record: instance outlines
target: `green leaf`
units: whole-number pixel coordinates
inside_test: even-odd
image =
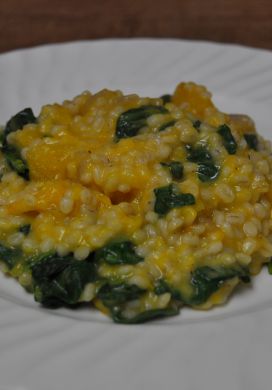
[[[218,132],[221,137],[225,148],[229,154],[235,154],[237,150],[237,144],[231,132],[231,131],[230,127],[225,124],[224,124],[220,126],[219,125]]]
[[[191,297],[186,299],[184,295],[183,298],[184,303],[191,305],[198,305],[206,302],[209,297],[216,291],[217,291],[224,282],[235,277],[239,277],[242,281],[249,282],[249,270],[239,265],[234,265],[236,266],[228,267],[219,266],[217,267],[203,266],[196,269],[192,274],[191,280],[191,284],[193,287],[193,293]]]
[[[201,145],[194,147],[190,145],[185,145],[188,152],[187,160],[198,164],[198,169],[197,171],[199,180],[203,182],[207,182],[215,180],[218,176],[220,171],[219,167],[215,165],[214,161],[212,156],[205,146]]]
[[[193,127],[197,130],[199,131],[200,129],[200,127],[202,123],[200,120],[197,120],[193,122]]]
[[[138,299],[147,291],[141,288],[136,285],[130,285],[123,283],[116,284],[108,282],[101,287],[97,295],[97,296],[110,311],[114,322],[127,324],[140,323],[144,322],[160,317],[175,315],[179,313],[179,309],[175,303],[170,303],[168,307],[163,309],[155,309],[142,312],[136,315],[132,318],[127,318],[124,314],[126,308],[126,304],[130,301]]]
[[[224,282],[235,277],[239,278],[244,282],[248,282],[250,281],[248,269],[243,267],[238,264],[233,265],[235,266],[229,267],[217,266],[219,267],[202,266],[195,269],[192,273],[190,282],[192,287],[192,292],[189,297],[181,292],[179,288],[171,286],[163,279],[159,280],[156,284],[154,292],[159,295],[169,292],[175,301],[189,305],[199,305],[205,303],[211,295],[219,289]],[[271,270],[272,272],[272,265]]]
[[[34,284],[34,295],[36,300],[45,306],[54,308],[66,305],[72,305],[77,303],[86,284],[96,280],[96,270],[95,265],[91,260],[92,258],[82,261],[75,260],[71,255],[61,257],[54,253],[50,253],[48,254],[43,254],[37,257],[32,258],[30,262],[30,267],[32,271],[32,276]]]
[[[12,145],[8,144],[7,140],[7,136],[11,133],[21,129],[27,124],[32,123],[36,123],[36,119],[31,109],[32,108],[26,108],[15,115],[8,121],[5,127],[3,132],[2,147],[2,151],[10,168],[15,171],[18,175],[22,177],[26,180],[29,180],[29,170],[26,162],[21,156],[19,149]]]
[[[172,98],[173,97],[169,94],[165,94],[161,96],[160,95],[160,99],[162,99],[164,105],[171,102]]]
[[[195,204],[195,199],[193,195],[189,193],[180,193],[178,189],[172,184],[161,187],[154,189],[155,199],[154,211],[161,216],[167,214],[171,209]]]
[[[121,114],[117,121],[116,130],[115,136],[118,141],[122,138],[126,138],[136,136],[141,128],[147,125],[147,118],[153,115],[158,114],[165,114],[169,112],[164,106],[145,105],[140,107],[131,109]]]
[[[123,283],[117,284],[108,282],[102,286],[99,290],[97,296],[103,303],[107,307],[113,310],[115,306],[122,305],[129,301],[137,299],[144,293],[147,291],[143,289],[134,284],[130,285]]]
[[[0,145],[2,148],[3,143],[4,145],[5,140],[5,136],[3,131],[1,128],[0,133]]]
[[[15,146],[5,143],[3,147],[2,146],[2,151],[10,168],[15,171],[18,175],[22,177],[26,180],[29,180],[29,170],[26,162],[21,156],[20,152]]]
[[[198,174],[199,179],[203,182],[207,182],[215,180],[218,177],[219,173],[219,167],[218,167],[211,163],[199,163],[197,172]]]
[[[19,227],[19,232],[23,233],[26,237],[30,232],[31,228],[31,224],[26,224]]]
[[[213,163],[213,159],[212,156],[205,146],[201,145],[194,147],[191,145],[186,145],[186,149],[188,153],[187,156],[187,160],[191,162],[198,163],[205,163],[209,162]]]
[[[161,295],[165,293],[170,293],[172,298],[177,301],[183,302],[182,301],[182,299],[180,291],[178,289],[174,288],[167,283],[164,279],[161,279],[156,282],[154,291],[156,295]]]
[[[249,134],[244,134],[244,137],[246,141],[249,148],[252,149],[256,151],[258,150],[258,139],[257,134],[251,133],[247,133]]]
[[[0,245],[0,261],[4,262],[7,265],[9,269],[12,269],[21,258],[22,257],[22,253],[20,249],[7,247],[1,244]]]
[[[176,121],[177,120],[171,120],[161,125],[158,130],[159,132],[163,131],[167,128],[175,125]]]
[[[271,274],[272,276],[272,259],[270,259],[269,263],[267,265],[269,274]]]
[[[128,241],[123,241],[119,242],[115,242],[111,243],[96,251],[95,256],[96,261],[102,260],[109,264],[115,265],[126,264],[136,264],[144,260],[144,258],[138,255],[135,251],[135,247],[132,242]]]
[[[36,123],[37,121],[36,117],[35,117],[31,108],[25,108],[12,117],[11,118],[7,123],[5,127],[4,132],[5,138],[10,133],[18,130],[23,128],[26,124],[32,123]]]
[[[168,307],[160,309],[153,309],[142,312],[131,318],[127,318],[123,316],[122,312],[118,311],[112,313],[112,317],[114,321],[114,322],[118,323],[127,324],[136,324],[143,323],[160,318],[172,316],[179,314],[180,310],[178,305],[174,302],[171,302],[168,306]]]
[[[162,162],[161,165],[169,168],[170,171],[173,178],[174,179],[178,180],[182,179],[183,175],[183,172],[184,168],[181,162],[177,161],[172,161],[168,163],[164,162]]]

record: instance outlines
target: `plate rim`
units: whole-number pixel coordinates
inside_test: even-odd
[[[81,44],[88,45],[88,44],[109,43],[114,43],[139,42],[145,43],[150,42],[169,42],[195,44],[202,45],[219,46],[243,50],[248,51],[252,51],[272,55],[272,50],[266,48],[256,47],[239,43],[225,42],[201,39],[188,39],[173,37],[133,37],[129,38],[109,37],[101,37],[103,38],[87,39],[76,39],[64,41],[60,41],[49,43],[42,43],[28,46],[24,47],[20,47],[4,51],[0,53],[0,57],[5,56],[16,53],[23,53],[36,50],[48,48]]]

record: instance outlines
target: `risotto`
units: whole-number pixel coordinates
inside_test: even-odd
[[[159,98],[142,98],[134,94],[124,95],[119,91],[103,90],[95,94],[85,92],[70,101],[44,106],[37,118],[29,107],[21,111],[11,118],[3,128],[1,134],[0,173],[0,266],[5,273],[15,278],[28,291],[33,293],[36,301],[49,308],[74,307],[83,303],[92,305],[111,317],[115,322],[136,323],[159,317],[176,315],[184,305],[197,309],[205,309],[224,303],[238,283],[250,283],[251,276],[257,274],[272,254],[271,218],[272,184],[272,163],[270,143],[257,134],[253,121],[246,115],[230,115],[220,112],[212,102],[210,93],[202,86],[191,83],[180,83],[172,95],[165,95]]]

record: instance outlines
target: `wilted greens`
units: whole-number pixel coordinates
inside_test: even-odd
[[[225,124],[224,124],[220,126],[219,125],[218,132],[222,139],[223,144],[225,148],[229,154],[235,154],[237,150],[237,144],[231,132],[231,130],[229,126]]]
[[[195,199],[193,195],[189,193],[181,193],[178,189],[174,184],[170,184],[170,185],[157,188],[154,191],[155,196],[155,200],[154,211],[161,216],[163,216],[168,213],[171,209],[195,204]]]
[[[147,125],[147,118],[153,115],[158,114],[166,114],[169,112],[164,106],[146,105],[140,107],[131,109],[125,112],[120,115],[117,121],[116,130],[115,134],[116,140],[121,140],[119,139],[133,137],[137,135],[140,129]]]

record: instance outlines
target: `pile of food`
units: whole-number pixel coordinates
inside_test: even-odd
[[[142,98],[134,94],[125,96],[119,91],[103,90],[95,94],[86,91],[72,100],[43,107],[37,118],[29,107],[14,115],[2,129],[0,163],[0,262],[2,271],[16,278],[23,287],[34,294],[35,300],[47,307],[75,306],[90,303],[117,322],[128,323],[143,322],[157,317],[177,314],[183,305],[203,310],[224,302],[239,283],[249,283],[251,275],[256,275],[272,255],[271,217],[272,187],[272,163],[270,143],[257,134],[252,120],[248,116],[224,114],[215,107],[206,88],[192,83],[180,83],[172,95],[165,95],[160,98]]]

